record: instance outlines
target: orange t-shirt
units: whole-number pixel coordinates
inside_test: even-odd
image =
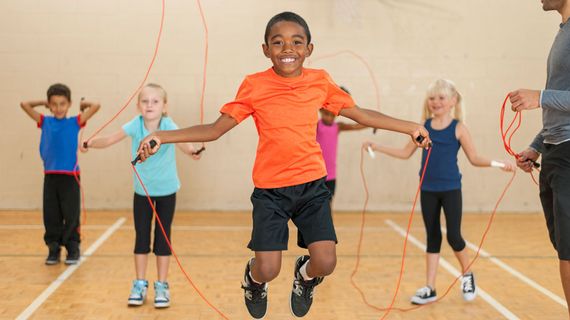
[[[316,180],[327,175],[320,147],[316,140],[316,128],[318,120],[318,110],[322,107],[338,115],[341,109],[354,107],[355,103],[350,96],[338,87],[325,70],[304,69],[301,76],[293,78],[285,78],[277,75],[272,68],[265,71],[247,76],[242,83],[234,101],[225,104],[219,112],[229,115],[239,123],[252,114],[259,136],[259,140],[253,172],[253,184],[259,188],[276,188],[297,185]]]

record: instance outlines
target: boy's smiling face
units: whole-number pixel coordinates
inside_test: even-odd
[[[58,95],[53,95],[49,98],[48,103],[48,107],[56,119],[64,119],[67,115],[67,113],[71,105],[71,101],[68,100],[66,96]]]
[[[313,44],[309,44],[307,40],[307,36],[303,27],[294,22],[286,21],[280,21],[273,25],[267,39],[267,44],[262,45],[265,56],[271,59],[274,71],[279,75],[286,78],[296,77],[302,75],[302,69],[305,58],[311,55],[313,48]]]

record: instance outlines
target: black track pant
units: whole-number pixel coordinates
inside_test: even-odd
[[[79,185],[74,176],[63,174],[46,174],[44,177],[43,200],[43,219],[45,228],[44,241],[50,248],[55,247],[64,246],[69,250],[74,250],[79,248],[80,238],[79,232],[80,218],[80,192]]]

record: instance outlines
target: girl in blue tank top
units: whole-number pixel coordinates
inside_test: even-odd
[[[460,147],[463,149],[469,161],[473,166],[480,167],[496,166],[505,171],[515,171],[515,166],[512,162],[490,160],[478,155],[467,127],[462,122],[462,98],[452,82],[448,80],[440,79],[431,84],[427,91],[423,109],[424,126],[429,132],[433,145],[431,154],[421,189],[421,201],[422,215],[426,231],[427,239],[426,260],[427,264],[426,285],[418,290],[411,300],[412,304],[423,304],[437,300],[435,283],[442,237],[440,221],[440,214],[442,207],[445,215],[447,230],[447,240],[454,252],[463,270],[461,285],[464,299],[471,302],[477,295],[473,273],[467,268],[470,262],[464,239],[461,234],[462,201],[461,184],[461,174],[458,167],[457,158]],[[409,143],[403,148],[396,148],[378,145],[371,142],[364,142],[363,147],[368,148],[401,159],[409,159],[414,153],[417,148],[413,143]],[[426,160],[427,152],[425,149],[422,155],[422,169]]]

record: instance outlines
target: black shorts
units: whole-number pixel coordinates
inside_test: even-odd
[[[325,184],[331,193],[331,197],[334,197],[336,188],[336,179],[332,179],[332,180],[325,181]]]
[[[540,173],[540,197],[548,229],[550,239],[558,254],[559,260],[570,260],[570,142],[566,142],[558,145],[545,144],[545,150],[542,156],[542,167]]]
[[[332,219],[330,206],[331,194],[329,190],[325,185],[325,177],[321,179],[298,185],[279,188],[267,189],[255,188],[252,194],[251,199],[253,206],[253,227],[251,239],[247,247],[254,251],[276,251],[287,250],[289,234],[288,221],[291,219],[298,229],[298,246],[305,248],[312,242],[328,240],[337,242],[336,235]]]

